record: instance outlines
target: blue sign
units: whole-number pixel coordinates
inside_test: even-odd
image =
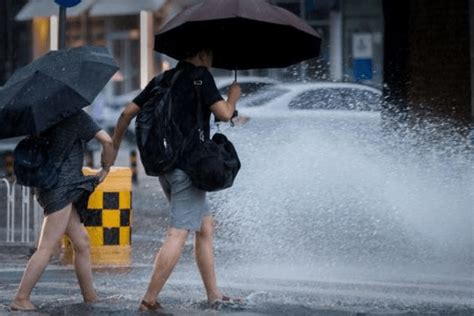
[[[56,3],[61,6],[66,8],[71,7],[78,5],[81,1],[82,0],[55,0],[55,4]]]
[[[354,79],[357,81],[367,80],[371,80],[373,77],[373,70],[372,59],[365,58],[367,59],[353,59],[353,63]]]

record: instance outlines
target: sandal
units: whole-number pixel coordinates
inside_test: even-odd
[[[237,298],[232,298],[224,295],[221,299],[216,299],[210,302],[209,301],[209,306],[211,309],[215,309],[217,310],[222,308],[223,307],[231,307],[229,308],[241,307],[244,303],[243,299]]]
[[[144,311],[154,311],[161,310],[162,308],[161,304],[159,302],[155,301],[156,302],[152,304],[147,302],[144,300],[142,300],[140,304],[139,310]],[[147,309],[142,309],[142,307],[143,306]]]

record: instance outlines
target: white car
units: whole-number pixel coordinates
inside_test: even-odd
[[[291,83],[275,85],[267,88],[245,99],[238,103],[238,107],[244,112],[248,114],[261,112],[282,113],[295,112],[300,111],[304,113],[316,110],[363,112],[380,112],[382,101],[382,92],[375,88],[364,85],[352,83],[324,82],[314,82],[312,83]]]

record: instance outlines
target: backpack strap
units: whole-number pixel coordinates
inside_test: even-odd
[[[166,77],[166,75],[165,77],[166,72],[154,77],[154,82],[155,86],[154,87],[151,91],[152,95],[152,97],[156,95],[164,85]],[[176,71],[172,74],[172,78],[169,84],[169,87],[173,86],[182,71],[181,69]]]
[[[180,70],[176,70],[176,71],[173,75],[169,86],[170,92],[179,77],[183,71],[182,69],[178,69]],[[170,106],[170,108],[168,110],[168,117],[171,121],[172,115],[172,106]]]
[[[199,79],[195,78],[193,81],[194,88],[196,93],[198,107],[197,108],[197,124],[198,128],[199,138],[201,142],[204,142],[205,138],[203,122],[202,113],[202,109],[201,92],[200,90],[203,83],[203,81]]]

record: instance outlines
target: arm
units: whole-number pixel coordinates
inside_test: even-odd
[[[121,114],[117,122],[116,126],[114,130],[113,139],[113,148],[115,152],[114,156],[113,161],[115,161],[117,153],[120,147],[121,142],[126,131],[132,119],[138,114],[140,110],[139,106],[132,102],[125,107],[125,108]]]
[[[216,117],[218,119],[225,122],[229,121],[232,119],[236,106],[236,104],[239,99],[241,95],[241,89],[237,82],[230,86],[227,101],[219,101],[213,104],[210,108]]]
[[[113,164],[115,154],[111,137],[103,130],[101,130],[95,134],[95,139],[101,143],[102,147],[101,161],[101,165],[102,169],[97,175],[99,176],[99,182],[103,181],[109,172],[110,168]]]

